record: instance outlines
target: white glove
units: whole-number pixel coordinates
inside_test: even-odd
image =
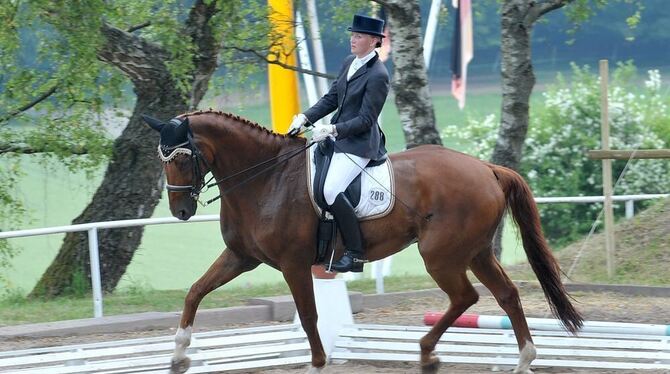
[[[335,138],[337,136],[336,125],[315,125],[312,132],[312,142],[319,142],[329,137]]]
[[[288,130],[287,134],[290,136],[294,136],[300,133],[302,129],[303,125],[304,125],[308,122],[307,118],[304,114],[300,113],[296,115],[294,115],[294,116],[291,124]]]

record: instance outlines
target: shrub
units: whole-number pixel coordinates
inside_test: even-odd
[[[600,96],[599,77],[591,72],[588,67],[578,67],[573,64],[572,79],[569,83],[559,75],[557,82],[544,93],[544,102],[542,106],[532,108],[530,125],[520,171],[526,178],[537,196],[586,196],[602,194],[602,175],[601,162],[587,159],[586,151],[600,148]],[[610,144],[612,149],[665,148],[670,142],[670,111],[667,106],[668,97],[662,93],[659,71],[651,71],[643,88],[634,84],[636,76],[634,66],[630,63],[619,65],[614,71],[609,88]],[[602,204],[548,204],[540,206],[544,230],[548,238],[557,244],[564,244],[587,232],[601,208]],[[625,175],[615,186],[614,194],[666,193],[670,182],[670,168],[667,162],[659,160],[631,160]],[[466,129],[457,129],[452,126],[445,129],[443,136],[450,138],[455,137],[469,141],[475,155],[481,158],[489,158],[497,135],[498,122],[492,114],[481,121],[471,121]],[[627,161],[614,161],[613,166],[614,183],[626,166]]]

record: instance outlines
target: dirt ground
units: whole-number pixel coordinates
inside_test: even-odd
[[[610,293],[575,293],[576,305],[587,320],[666,324],[670,324],[670,298],[633,296]],[[444,311],[448,302],[441,298],[426,297],[407,300],[390,308],[367,309],[355,315],[356,323],[365,323],[421,326],[424,313],[428,311]],[[0,351],[59,345],[75,344],[166,335],[174,335],[174,329],[52,338],[25,338],[8,341],[0,341]],[[418,363],[407,363],[349,362],[342,364],[330,364],[322,372],[322,374],[384,373],[420,373]],[[533,289],[527,290],[521,289],[521,297],[527,317],[550,317],[549,310],[541,291]],[[482,296],[479,302],[467,312],[473,313],[501,315],[502,311],[491,296]],[[460,374],[469,373],[489,373],[493,370],[490,366],[456,365],[443,365],[439,372]],[[616,373],[634,373],[626,370],[575,370],[569,369],[535,368],[535,373],[597,373],[601,374]],[[306,366],[299,367],[270,369],[252,372],[256,373],[279,374],[306,373]],[[221,326],[221,329],[245,327],[269,324],[265,323]],[[644,371],[644,373],[662,373],[667,371]]]

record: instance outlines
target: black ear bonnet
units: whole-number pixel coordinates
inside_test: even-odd
[[[171,119],[167,124],[157,119],[143,114],[142,118],[149,126],[155,130],[160,132],[159,152],[163,159],[170,159],[175,156],[174,151],[179,148],[184,148],[189,149],[190,138],[192,138],[192,133],[189,124],[188,116],[182,119],[178,118]]]

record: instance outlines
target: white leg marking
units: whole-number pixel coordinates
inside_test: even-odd
[[[175,348],[173,356],[175,360],[180,360],[185,358],[186,356],[185,352],[190,344],[191,340],[192,326],[188,326],[186,329],[178,328],[177,332],[175,336]]]
[[[307,374],[318,374],[322,372],[323,366],[322,368],[318,368],[313,366],[311,366],[309,370],[308,369]]]
[[[530,370],[530,365],[532,361],[536,358],[537,354],[536,353],[536,349],[534,345],[531,341],[527,341],[524,347],[520,353],[519,362],[513,373],[518,374],[530,374],[534,373]]]

